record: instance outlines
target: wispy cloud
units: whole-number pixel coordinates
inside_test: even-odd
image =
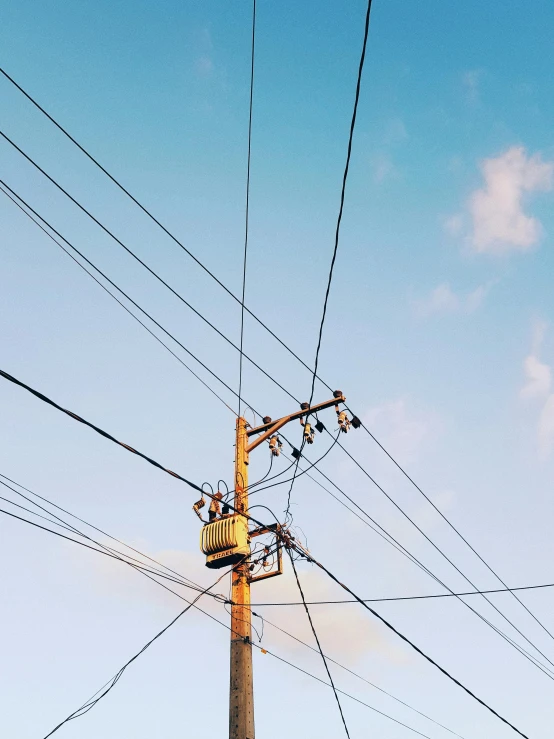
[[[494,283],[490,282],[479,286],[468,293],[455,293],[448,283],[443,283],[434,288],[427,297],[414,301],[414,308],[417,315],[421,317],[427,317],[436,314],[470,314],[476,311],[480,307]]]
[[[538,243],[542,234],[542,227],[538,219],[526,214],[523,208],[525,195],[535,192],[551,190],[553,184],[554,162],[544,162],[539,154],[528,156],[524,147],[512,147],[498,157],[486,159],[480,164],[484,180],[484,186],[471,194],[468,204],[472,225],[470,241],[474,250],[481,253],[503,254],[515,251],[525,252]]]
[[[482,76],[482,70],[475,69],[473,70],[467,70],[462,76],[462,83],[465,93],[467,101],[472,104],[476,104],[479,100],[479,94],[480,80]]]
[[[535,323],[533,327],[532,346],[531,352],[525,359],[523,365],[525,381],[519,395],[526,400],[540,401],[540,409],[537,426],[537,444],[539,457],[544,460],[551,456],[554,446],[554,395],[552,391],[552,369],[550,365],[541,360],[540,354],[548,326],[543,321]]]

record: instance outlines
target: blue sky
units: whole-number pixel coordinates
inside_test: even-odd
[[[374,1],[341,238],[322,346],[320,374],[335,387],[492,567],[512,586],[551,582],[554,438],[552,244],[554,82],[548,68],[554,8],[548,2],[494,4]],[[237,294],[241,288],[249,85],[251,3],[29,2],[5,3],[0,16],[0,64]],[[258,1],[247,304],[308,362],[312,363],[333,241],[366,4]],[[232,479],[234,420],[231,414],[4,197],[0,201],[2,368],[193,480]],[[180,602],[129,570],[9,519],[1,518],[3,736],[38,738],[84,701],[179,610]],[[1,472],[207,585],[191,491],[3,381]],[[228,632],[200,614],[189,613],[131,668],[108,697],[85,717],[61,730],[59,737],[223,736],[227,727]],[[1,78],[2,130],[236,343],[239,336],[239,307],[9,84]],[[455,600],[381,604],[384,616],[533,739],[547,736],[553,719],[549,680]],[[323,646],[330,655],[468,739],[502,739],[512,733],[353,605],[313,608]],[[157,283],[2,140],[1,177],[231,386],[238,385],[237,353]],[[293,489],[293,513],[315,554],[365,598],[441,592],[439,588],[304,475]],[[324,739],[339,736],[340,720],[328,689],[268,656],[255,654],[257,736],[272,739],[286,730]],[[345,436],[344,445],[479,588],[495,588],[498,583],[361,431]],[[467,583],[336,448],[320,467],[453,589],[467,590]],[[310,375],[248,318],[244,350],[300,399],[309,397]],[[336,667],[336,685],[435,739],[449,735]],[[292,400],[246,363],[243,388],[248,403],[275,418],[295,408]],[[350,735],[396,739],[412,734],[344,697]],[[554,662],[552,639],[509,595],[496,595],[493,602]],[[266,625],[262,645],[323,678],[319,658]],[[298,608],[264,608],[266,617],[312,643],[304,615]],[[297,599],[289,573],[252,589],[254,602]],[[520,597],[551,632],[554,594],[548,589],[522,593]],[[305,564],[300,571],[311,598],[340,598],[342,593]],[[533,649],[481,599],[471,604],[521,645]],[[281,512],[286,502],[284,487],[261,492],[259,502]],[[269,461],[261,448],[251,463],[251,480],[264,475]],[[233,395],[197,370],[234,407]],[[322,455],[328,443],[320,436],[311,456]],[[221,606],[205,604],[215,616],[228,618]],[[317,401],[329,392],[316,384]]]

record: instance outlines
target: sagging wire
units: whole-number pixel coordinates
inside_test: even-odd
[[[230,570],[226,570],[214,583],[204,590],[190,603],[168,624],[160,631],[148,642],[129,660],[125,664],[112,678],[78,709],[72,713],[49,732],[43,739],[47,739],[60,729],[66,723],[82,716],[92,709],[117,683],[129,665],[134,661],[145,651],[189,610],[191,609],[202,596],[218,584],[223,578],[229,574]]]

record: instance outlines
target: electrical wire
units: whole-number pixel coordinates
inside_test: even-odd
[[[384,598],[366,598],[362,600],[367,603],[376,603],[408,601],[429,600],[455,597],[458,598],[467,596],[480,595],[484,593],[488,594],[509,593],[513,591],[526,591],[538,589],[554,588],[554,583],[543,584],[479,591],[469,591],[457,593],[445,593],[425,595],[388,597]],[[309,601],[307,605],[319,605],[346,604],[359,602],[357,600],[347,599],[344,600]],[[269,602],[265,603],[253,603],[251,607],[274,606],[302,606],[302,602]]]
[[[9,190],[10,189],[11,191],[11,188],[9,188],[10,187],[5,184],[7,183],[1,183],[8,187]],[[529,641],[527,642],[532,644],[525,636],[523,637],[527,640],[525,641]],[[516,628],[517,632],[518,630],[520,634],[521,633],[523,632],[521,632]],[[542,655],[542,652],[540,652],[541,651],[537,649],[537,652],[538,650]],[[39,227],[43,228],[42,227],[39,225],[41,224],[36,224],[40,226]],[[230,408],[230,410],[233,410],[229,407],[231,406],[226,406]],[[134,314],[131,313],[131,316],[132,314],[134,318]],[[18,197],[15,193],[13,193],[17,196],[15,197]],[[187,349],[185,347],[182,347],[186,349],[185,350]],[[20,205],[18,203],[15,204]],[[23,210],[22,208],[23,212],[26,212]],[[370,478],[370,479],[372,478],[368,475]],[[507,622],[512,623],[510,621]],[[139,307],[140,309],[140,306],[136,306]],[[211,370],[207,370],[210,371],[211,373]],[[473,586],[473,583],[472,586],[474,587],[476,586]],[[49,234],[48,234],[49,236],[51,235]],[[80,263],[78,262],[77,262],[78,264]],[[106,276],[104,275],[103,275],[104,277]],[[116,298],[115,298],[116,300],[118,299]],[[126,310],[128,310],[127,307]],[[162,327],[161,327],[162,329],[164,328]],[[196,356],[195,359],[197,359]],[[105,278],[108,279],[110,278]],[[153,335],[155,336],[154,333]],[[166,346],[165,344],[163,345]],[[216,378],[219,379],[221,378]],[[222,382],[221,379],[220,381]],[[50,238],[52,238],[51,236]],[[63,238],[62,236],[61,238]],[[57,243],[59,242],[55,242]],[[81,264],[80,266],[82,266]],[[100,282],[99,284],[101,284]],[[101,286],[103,287],[105,286]],[[128,297],[127,295],[126,297]],[[119,300],[118,302],[120,302]],[[123,307],[125,307],[124,305]],[[144,325],[143,323],[142,325]],[[147,330],[149,330],[148,328]],[[155,338],[157,338],[156,336]],[[172,338],[174,338],[173,336]],[[162,341],[161,343],[163,343]],[[197,361],[199,361],[198,359]],[[203,366],[205,366],[204,364]],[[214,374],[213,372],[212,374]],[[223,384],[225,384],[224,382]],[[546,659],[548,659],[547,657]],[[1,181],[0,180],[0,182],[1,182]],[[12,191],[12,192],[13,192],[14,191]],[[26,203],[26,205],[27,205],[27,204]],[[19,205],[19,207],[20,207],[20,206]],[[29,207],[30,207],[30,206],[29,205]],[[38,214],[37,213],[37,215],[38,215]],[[40,216],[39,215],[39,217],[40,217]],[[43,230],[44,230],[45,229],[43,229]],[[46,233],[47,233],[47,232],[46,231]],[[60,246],[61,246],[62,245],[60,245]],[[63,248],[63,247],[62,246],[62,248]],[[65,251],[65,250],[64,249],[64,251]],[[71,255],[70,254],[70,256],[71,256]],[[82,255],[81,254],[81,256],[82,256]],[[75,259],[75,261],[76,261],[76,260]],[[89,272],[89,274],[90,274],[90,273]],[[91,274],[91,276],[92,276],[92,275]],[[95,279],[95,278],[94,277],[94,279]],[[105,289],[106,288],[104,288],[104,289]],[[108,290],[108,292],[109,292],[109,291]],[[111,293],[110,292],[110,294],[111,294]],[[114,296],[113,295],[113,297],[114,297]],[[142,310],[142,309],[141,308],[141,310]],[[150,316],[149,315],[149,317],[150,317]],[[137,320],[138,320],[138,319],[137,318]],[[152,318],[152,320],[153,320],[153,319]],[[139,322],[140,322],[140,321],[139,320]],[[159,324],[158,323],[158,325],[159,325]],[[151,332],[150,331],[150,333],[151,333]],[[178,341],[178,343],[179,343],[179,342]],[[182,345],[181,344],[181,346],[182,346]],[[167,348],[168,347],[166,347],[166,348]],[[170,351],[171,351],[171,350],[170,349]],[[188,351],[189,350],[187,350],[187,351]],[[173,352],[172,351],[172,353],[173,353]],[[189,351],[189,353],[190,353],[190,352]],[[175,356],[175,355],[174,354],[174,356]],[[194,355],[193,354],[193,356],[194,356]],[[185,366],[186,366],[186,365],[185,364]],[[188,367],[187,368],[188,370]],[[208,369],[208,368],[207,367],[207,369]],[[216,375],[216,377],[217,377],[217,376]],[[200,379],[200,378],[199,377],[199,379]],[[229,389],[230,389],[230,388],[229,387]],[[235,392],[235,394],[236,394],[236,393]],[[223,400],[223,402],[224,402],[224,401]],[[342,447],[341,446],[341,448],[342,448]],[[345,451],[346,451],[346,450],[345,449]],[[358,462],[358,464],[359,464],[359,463]],[[319,471],[319,470],[318,469],[318,471]],[[294,481],[294,478],[293,479]],[[467,605],[467,604],[466,603],[466,605]],[[522,634],[522,635],[523,635],[524,634]],[[534,646],[534,645],[533,644],[533,646]],[[58,244],[58,245],[59,245],[59,244]]]
[[[216,498],[180,475],[164,467],[159,463],[134,449],[128,445],[121,442],[92,424],[86,421],[77,415],[63,408],[51,400],[41,393],[28,386],[2,370],[0,370],[0,375],[11,382],[25,389],[39,399],[54,407],[58,410],[78,421],[88,426],[101,435],[126,449],[131,452],[141,457],[154,466],[178,479],[202,493],[215,500]],[[552,679],[552,675],[546,673],[542,666],[523,649],[464,601],[460,599],[462,603],[476,614],[486,623],[524,655],[529,659],[540,669]],[[259,526],[264,526],[261,522],[244,513],[235,509],[232,505],[228,503],[229,508],[251,520]],[[442,585],[451,592],[454,592],[443,583],[420,563],[420,566],[424,569]]]
[[[339,446],[344,452],[364,474],[395,507],[416,529],[426,540],[471,586],[476,591],[480,591],[475,584],[443,551],[421,528],[385,490],[356,459],[352,456],[348,450],[339,443]],[[482,591],[481,595],[504,620],[531,646],[554,668],[554,662],[525,635]]]
[[[52,177],[35,161],[7,136],[4,132],[0,130],[0,135],[46,178],[121,247],[179,300],[223,339],[238,352],[240,348],[222,331],[221,331],[165,280],[100,221],[78,201]],[[243,351],[243,357],[297,403],[300,402],[291,393]]]
[[[316,560],[310,555],[302,549],[301,549],[296,545],[292,545],[295,550],[299,556],[303,557],[316,564],[330,576],[333,580],[339,584],[348,592],[359,602],[388,626],[394,630],[398,635],[406,641],[436,666],[449,677],[455,681],[458,684],[467,692],[474,697],[474,694],[453,678],[442,668],[430,658],[425,655],[414,645],[405,637],[398,632],[386,621],[376,612],[368,606],[352,591],[344,585],[337,580],[335,576],[320,563]],[[8,512],[0,508],[0,512],[4,513],[14,518],[19,520],[24,521],[38,528],[44,529],[45,527],[34,523],[20,517],[14,514]],[[182,598],[179,594],[169,588],[162,583],[160,583],[153,577],[147,573],[139,569],[143,574],[151,579],[155,582],[176,595]],[[475,698],[480,702],[484,704],[490,710],[497,715],[495,711],[488,706],[482,701],[479,698]],[[50,532],[62,537],[63,538],[68,538],[58,532],[53,532],[55,531],[50,530]],[[82,545],[88,548],[93,548],[86,545]],[[96,551],[100,551],[100,553],[105,554],[100,550],[95,550]],[[509,723],[505,719],[501,719],[507,723]],[[508,724],[517,731],[511,724]],[[70,540],[75,542],[75,540],[70,539]],[[159,577],[159,573],[155,573],[158,575]],[[184,597],[183,600],[187,600]],[[522,736],[526,736],[523,733]],[[79,541],[75,543],[80,543]],[[498,716],[501,718],[503,717]],[[213,587],[216,585],[212,586]],[[205,614],[208,615],[210,614]],[[338,691],[341,692],[343,691]],[[65,719],[68,720],[70,719]],[[517,732],[520,733],[522,732]]]
[[[188,485],[190,487],[202,493],[202,488],[189,480],[174,472],[164,467],[153,459],[138,451],[132,447],[120,441],[105,431],[74,413],[62,407],[48,397],[17,379],[3,370],[0,370],[0,376],[18,386],[26,390],[39,399],[90,428],[100,435],[126,449],[132,453],[144,459],[150,464],[164,471]]]
[[[326,658],[324,654],[316,631],[313,622],[309,609],[306,603],[304,595],[293,558],[290,553],[289,549],[287,547],[287,552],[289,556],[295,577],[298,589],[307,615],[311,630],[317,645],[319,653],[324,664],[337,704],[346,735],[350,739],[350,736],[340,701]]]
[[[553,640],[554,636],[550,631],[535,615],[517,595],[508,587],[504,581],[498,574],[476,550],[466,538],[453,523],[449,520],[432,500],[397,461],[366,426],[360,419],[361,426],[371,438],[394,464],[404,476],[425,499],[446,523],[469,548],[485,566],[496,578],[513,596],[527,612]]]
[[[327,661],[334,664],[385,695],[448,732],[462,739],[461,735],[449,728],[390,693],[339,662],[326,655],[325,656]],[[312,646],[271,621],[264,616],[263,621],[280,632],[314,652],[319,653],[317,649]],[[263,617],[253,611],[251,615],[261,618]],[[312,603],[306,601],[307,606]],[[298,604],[303,606],[303,601]],[[251,609],[254,605],[255,604],[251,604]]]
[[[473,692],[441,666],[382,616],[356,595],[356,593],[343,583],[323,565],[310,554],[302,550],[293,543],[292,546],[297,552],[311,563],[315,564],[343,589],[348,593],[367,610],[389,629],[427,661],[435,667],[444,675],[490,712],[497,718],[525,739],[529,739],[529,737],[517,728],[482,699]]]
[[[191,602],[178,593],[162,583],[161,583],[145,571],[141,569],[135,567],[137,571],[144,575],[149,579],[170,592],[182,600],[183,600],[193,606],[202,613],[226,628],[232,631],[227,625],[212,615],[195,605],[196,601]],[[409,729],[422,736],[427,736],[422,734],[406,724],[404,724],[396,719],[376,709],[368,704],[363,702],[347,693],[337,688],[337,691],[345,695],[367,707],[371,709],[391,720]],[[25,522],[29,524],[50,532],[56,535],[60,535],[56,532],[36,524],[28,520],[10,513],[1,509],[0,508],[0,512],[6,513],[8,515],[23,522]],[[223,602],[224,605],[231,602],[230,600],[225,601],[221,601],[221,597],[210,593],[206,590],[202,590],[200,586],[196,586],[201,595],[203,594],[212,596],[216,600],[219,602]],[[283,661],[296,669],[303,670],[292,663],[285,662],[286,660],[282,660],[279,656],[267,650],[264,650],[264,653],[270,654],[272,656]],[[322,681],[309,673],[304,673],[312,677],[320,682],[327,685],[324,681]],[[81,543],[77,541],[61,535],[63,539],[64,538],[79,544]],[[102,554],[106,554],[100,550],[97,550],[92,547],[87,547]],[[156,576],[161,576],[161,573],[157,572],[152,574]],[[181,575],[179,576],[184,580],[188,579],[183,577],[185,576]],[[76,518],[79,518],[73,514],[68,514]],[[92,527],[97,529],[91,524],[86,524]],[[254,614],[258,617],[263,618],[258,614]],[[289,634],[288,635],[292,638],[296,638]],[[52,503],[56,507],[60,507],[55,504]],[[38,495],[34,493],[38,497],[43,497]],[[97,695],[98,694],[94,694],[93,698]],[[375,687],[379,689],[378,686],[373,686]],[[253,644],[254,647],[258,645]],[[115,559],[121,559],[120,557]],[[181,581],[179,584],[183,584]],[[395,697],[392,694],[391,697]],[[13,482],[17,485],[18,483]],[[109,538],[114,538],[113,536]],[[124,546],[129,546],[128,544]],[[147,556],[146,554],[142,556]],[[4,477],[6,476],[1,475]],[[120,540],[115,539],[118,541]],[[327,686],[331,687],[330,685]],[[102,690],[103,688],[99,689]],[[105,684],[108,685],[108,683]],[[5,478],[8,479],[10,478]],[[133,547],[128,547],[131,548]],[[123,561],[125,560],[120,560]],[[191,582],[193,581],[188,581]],[[213,587],[215,586],[210,586]],[[102,686],[105,687],[107,686]],[[415,710],[417,709],[412,709]]]
[[[333,442],[325,452],[325,453],[318,458],[315,462],[309,464],[309,466],[291,478],[270,484],[271,485],[266,485],[253,491],[251,494],[258,493],[264,490],[293,481],[298,478],[307,473],[311,469],[321,462],[331,451],[337,442],[340,434],[340,430]]]
[[[235,415],[235,411],[227,403],[166,344],[76,258],[35,219],[38,218],[54,233],[61,239],[122,295],[161,330],[234,395],[238,394],[174,336],[168,331],[104,273],[36,211],[4,181],[0,179],[0,190],[7,197],[70,258],[87,274],[161,345]],[[36,218],[24,209],[26,208],[33,213]],[[19,199],[25,208],[18,202],[15,198]]]
[[[202,269],[231,297],[238,303],[242,301],[212,272],[172,233],[142,204],[94,157],[17,82],[4,69],[0,68],[0,73],[26,97],[64,135],[127,196],[159,227]],[[311,374],[313,369],[281,339],[260,319],[245,305],[244,309],[257,322]],[[436,508],[430,499],[372,433],[362,422],[362,426],[373,440],[425,498]],[[437,507],[437,511],[465,542],[477,556],[502,584],[505,584],[499,576],[477,552]],[[519,601],[522,605],[544,630],[551,635],[549,631],[523,603]],[[332,391],[332,387],[314,372],[314,376],[326,387]],[[351,410],[347,408],[352,415]]]
[[[188,611],[192,608],[195,603],[207,592],[217,585],[231,570],[226,571],[211,585],[202,592],[160,631],[141,648],[132,658],[128,660],[118,672],[98,691],[79,708],[72,713],[49,732],[43,739],[47,739],[60,729],[66,723],[82,716],[92,709],[106,694],[112,690],[127,668]]]
[[[239,376],[238,397],[238,413],[239,417],[241,413],[241,403],[243,359],[244,320],[245,308],[246,273],[249,229],[250,174],[251,168],[251,148],[252,126],[253,97],[254,83],[255,55],[256,6],[256,0],[253,0],[252,25],[250,91],[249,110],[247,160],[246,194],[245,211],[245,230],[242,287],[241,310],[240,337]]]

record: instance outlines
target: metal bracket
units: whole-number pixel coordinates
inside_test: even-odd
[[[249,582],[251,583],[280,575],[283,573],[282,552],[282,544],[279,536],[277,539],[277,569],[270,572],[259,575],[253,577],[249,577]],[[281,525],[277,523],[262,527],[260,527],[250,532],[250,537],[253,538],[268,533],[280,533]]]
[[[247,434],[249,438],[255,434],[262,434],[249,444],[246,448],[247,455],[288,422],[307,415],[344,402],[347,400],[343,394],[330,400],[312,406],[306,409],[302,409],[289,415],[254,428],[248,429]]]

